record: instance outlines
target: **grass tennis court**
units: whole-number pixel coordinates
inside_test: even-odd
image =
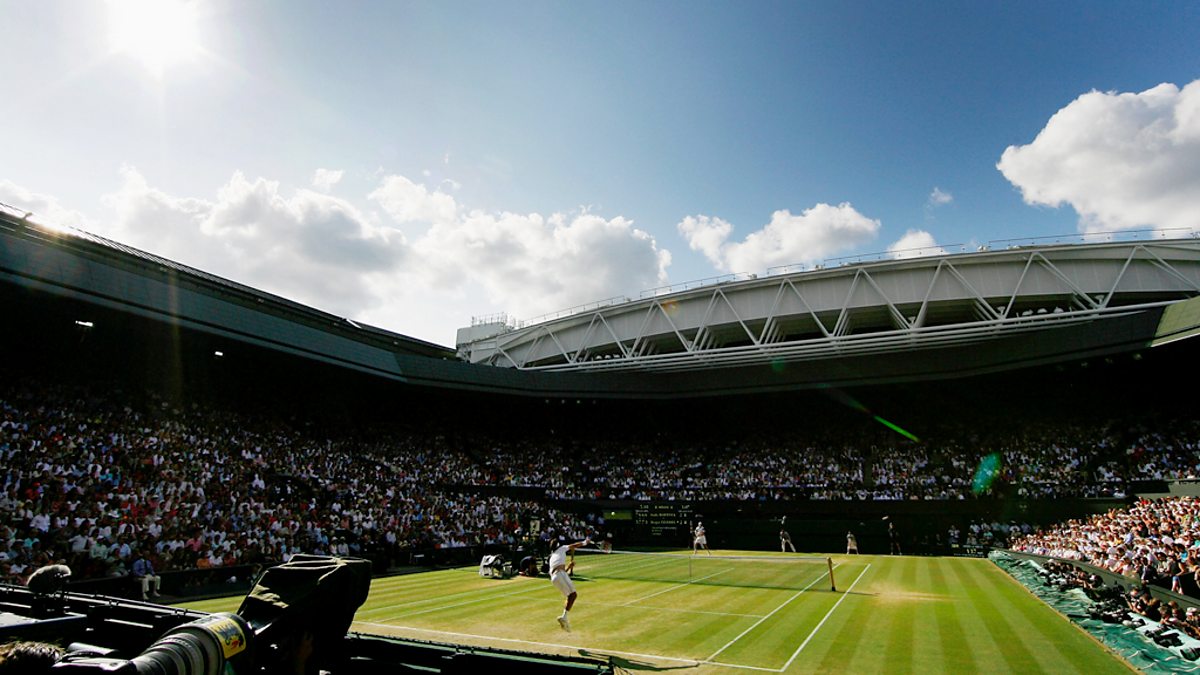
[[[579,597],[571,616],[573,632],[564,632],[556,622],[563,598],[546,578],[485,579],[472,567],[376,579],[353,627],[359,632],[535,652],[612,657],[614,664],[631,671],[680,670],[691,673],[818,672],[962,673],[977,672],[1129,673],[1131,667],[1032,595],[989,561],[979,559],[869,556],[834,557],[838,592],[831,592],[825,565],[804,564],[789,588],[721,584],[718,575],[692,583],[656,579],[588,577],[589,558],[580,558],[576,572]],[[194,602],[187,606],[206,611],[233,611],[241,598]]]

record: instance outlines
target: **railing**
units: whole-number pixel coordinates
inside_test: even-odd
[[[1070,234],[991,240],[981,245],[962,243],[909,248],[829,258],[814,264],[799,263],[769,267],[764,276],[771,277],[813,270],[831,269],[855,264],[938,255],[954,255],[992,250],[1005,250],[1031,246],[1043,246],[1061,244],[1076,244],[1192,238],[1200,238],[1200,227],[1128,230],[1111,232]],[[729,273],[721,275],[657,287],[641,291],[638,299],[651,298],[703,287],[757,279],[759,275],[752,273]],[[630,301],[627,296],[614,296],[610,298],[549,313],[527,320],[516,320],[500,314],[512,323],[505,324],[515,330],[572,315]],[[473,316],[472,327],[480,319]]]
[[[966,244],[948,244],[893,250],[825,259],[822,264],[814,265],[815,269],[821,269],[838,267],[855,264],[922,257],[934,255],[946,255],[971,252]],[[770,268],[767,275],[771,275],[771,270],[780,268]]]
[[[1005,249],[1018,248],[1026,246],[1043,246],[1057,244],[1076,244],[1139,241],[1162,239],[1200,238],[1200,228],[1172,228],[1127,230],[1107,232],[1082,233],[1063,235],[1053,235],[1007,239],[989,240],[987,244],[988,248]]]
[[[656,297],[701,287],[756,279],[758,275],[746,273],[732,273],[669,285],[645,290],[640,293],[639,298],[644,299],[650,297]]]
[[[630,301],[629,297],[623,295],[619,295],[604,299],[583,304],[549,313],[524,321],[519,322],[522,327],[532,325],[605,307],[612,306]]]

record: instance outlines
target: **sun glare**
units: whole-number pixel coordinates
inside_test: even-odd
[[[136,59],[155,75],[161,77],[168,68],[193,60],[199,53],[197,10],[196,3],[185,0],[110,0],[110,44],[114,53],[125,54]]]

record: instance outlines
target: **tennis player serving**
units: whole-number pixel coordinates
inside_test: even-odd
[[[592,545],[590,538],[579,542],[560,546],[552,552],[549,560],[550,578],[553,585],[565,596],[564,609],[557,621],[564,630],[570,632],[571,628],[568,615],[574,604],[577,597],[577,593],[569,573],[574,566],[574,551],[579,547]],[[568,564],[568,554],[572,558]]]

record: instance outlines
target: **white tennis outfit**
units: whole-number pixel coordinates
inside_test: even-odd
[[[573,582],[566,571],[567,555],[570,548],[568,545],[563,545],[554,550],[549,559],[549,566],[551,570],[550,578],[552,583],[564,596],[568,596],[576,592]]]
[[[706,541],[705,528],[704,530],[703,526],[698,526],[695,531],[695,538],[694,545],[699,546],[707,546]]]

